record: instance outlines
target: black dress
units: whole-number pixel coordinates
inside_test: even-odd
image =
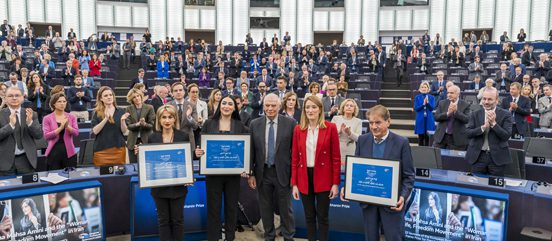
[[[67,167],[76,167],[77,163],[77,156],[76,154],[71,157],[67,157],[67,153],[65,144],[64,140],[65,128],[59,134],[59,139],[55,144],[47,158],[47,166],[48,170],[54,170],[63,169]],[[62,124],[58,123],[58,127]]]

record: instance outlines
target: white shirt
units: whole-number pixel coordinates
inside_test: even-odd
[[[377,141],[375,135],[374,138],[374,143],[378,144],[383,142],[387,139],[389,134],[389,129],[386,134],[382,137],[379,143]]]
[[[319,127],[314,128],[316,129],[311,129],[310,125],[308,128],[306,143],[306,151],[307,167],[314,167],[315,163],[316,148],[317,144],[319,131]]]
[[[274,122],[273,126],[274,130],[274,143],[276,143],[277,132],[278,120],[278,116],[276,116],[273,121],[268,118],[266,118],[266,122],[265,139],[265,150],[266,159],[268,159],[268,150],[269,134],[270,122],[272,121]]]
[[[19,121],[19,122],[22,129],[21,120],[21,112],[22,108],[20,107],[17,109],[8,108],[10,109],[10,113],[16,112],[17,113],[17,117]],[[25,151],[17,148],[17,144],[16,143],[14,150],[15,148],[15,154],[16,156],[25,153]],[[15,125],[11,125],[10,123],[11,128],[15,130]]]

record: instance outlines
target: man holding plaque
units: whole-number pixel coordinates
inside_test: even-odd
[[[388,207],[373,205],[365,203],[360,203],[363,212],[365,239],[367,241],[380,241],[380,226],[383,228],[386,241],[400,241],[404,239],[404,210],[405,201],[409,198],[414,182],[414,169],[411,152],[408,139],[389,131],[389,127],[391,123],[390,114],[387,108],[381,105],[378,105],[371,108],[365,115],[369,121],[370,132],[359,137],[356,148],[355,156],[362,157],[401,161],[401,173],[399,183],[399,198],[395,207]],[[341,193],[341,198],[344,202],[344,191],[342,188]]]
[[[259,203],[262,221],[265,232],[264,236],[266,241],[275,240],[276,235],[274,225],[274,203],[279,206],[282,228],[282,234],[285,241],[293,240],[295,229],[294,217],[292,212],[290,180],[291,178],[291,171],[290,167],[293,132],[296,124],[295,120],[278,114],[281,104],[279,97],[275,94],[269,94],[264,98],[263,107],[265,116],[253,120],[250,124],[250,128],[252,132],[252,174],[249,178],[249,186],[254,189],[258,187]],[[277,200],[273,200],[274,196],[274,192],[276,192]]]

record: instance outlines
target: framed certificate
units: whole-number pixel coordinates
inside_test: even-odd
[[[138,164],[139,180],[140,188],[144,188],[166,186],[171,186],[187,184],[194,182],[192,163],[192,159],[193,153],[189,142],[183,143],[161,144],[144,144],[139,146]]]
[[[396,205],[399,199],[400,161],[358,157],[354,156],[346,156],[344,197],[349,200],[391,207]]]
[[[205,153],[200,160],[200,174],[205,175],[229,175],[246,173],[250,173],[250,146],[251,136],[248,134],[202,134],[201,139],[201,147],[204,149]]]

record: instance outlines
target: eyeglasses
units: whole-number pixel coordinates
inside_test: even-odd
[[[22,96],[18,94],[14,95],[8,95],[5,97],[10,98],[19,98]]]

